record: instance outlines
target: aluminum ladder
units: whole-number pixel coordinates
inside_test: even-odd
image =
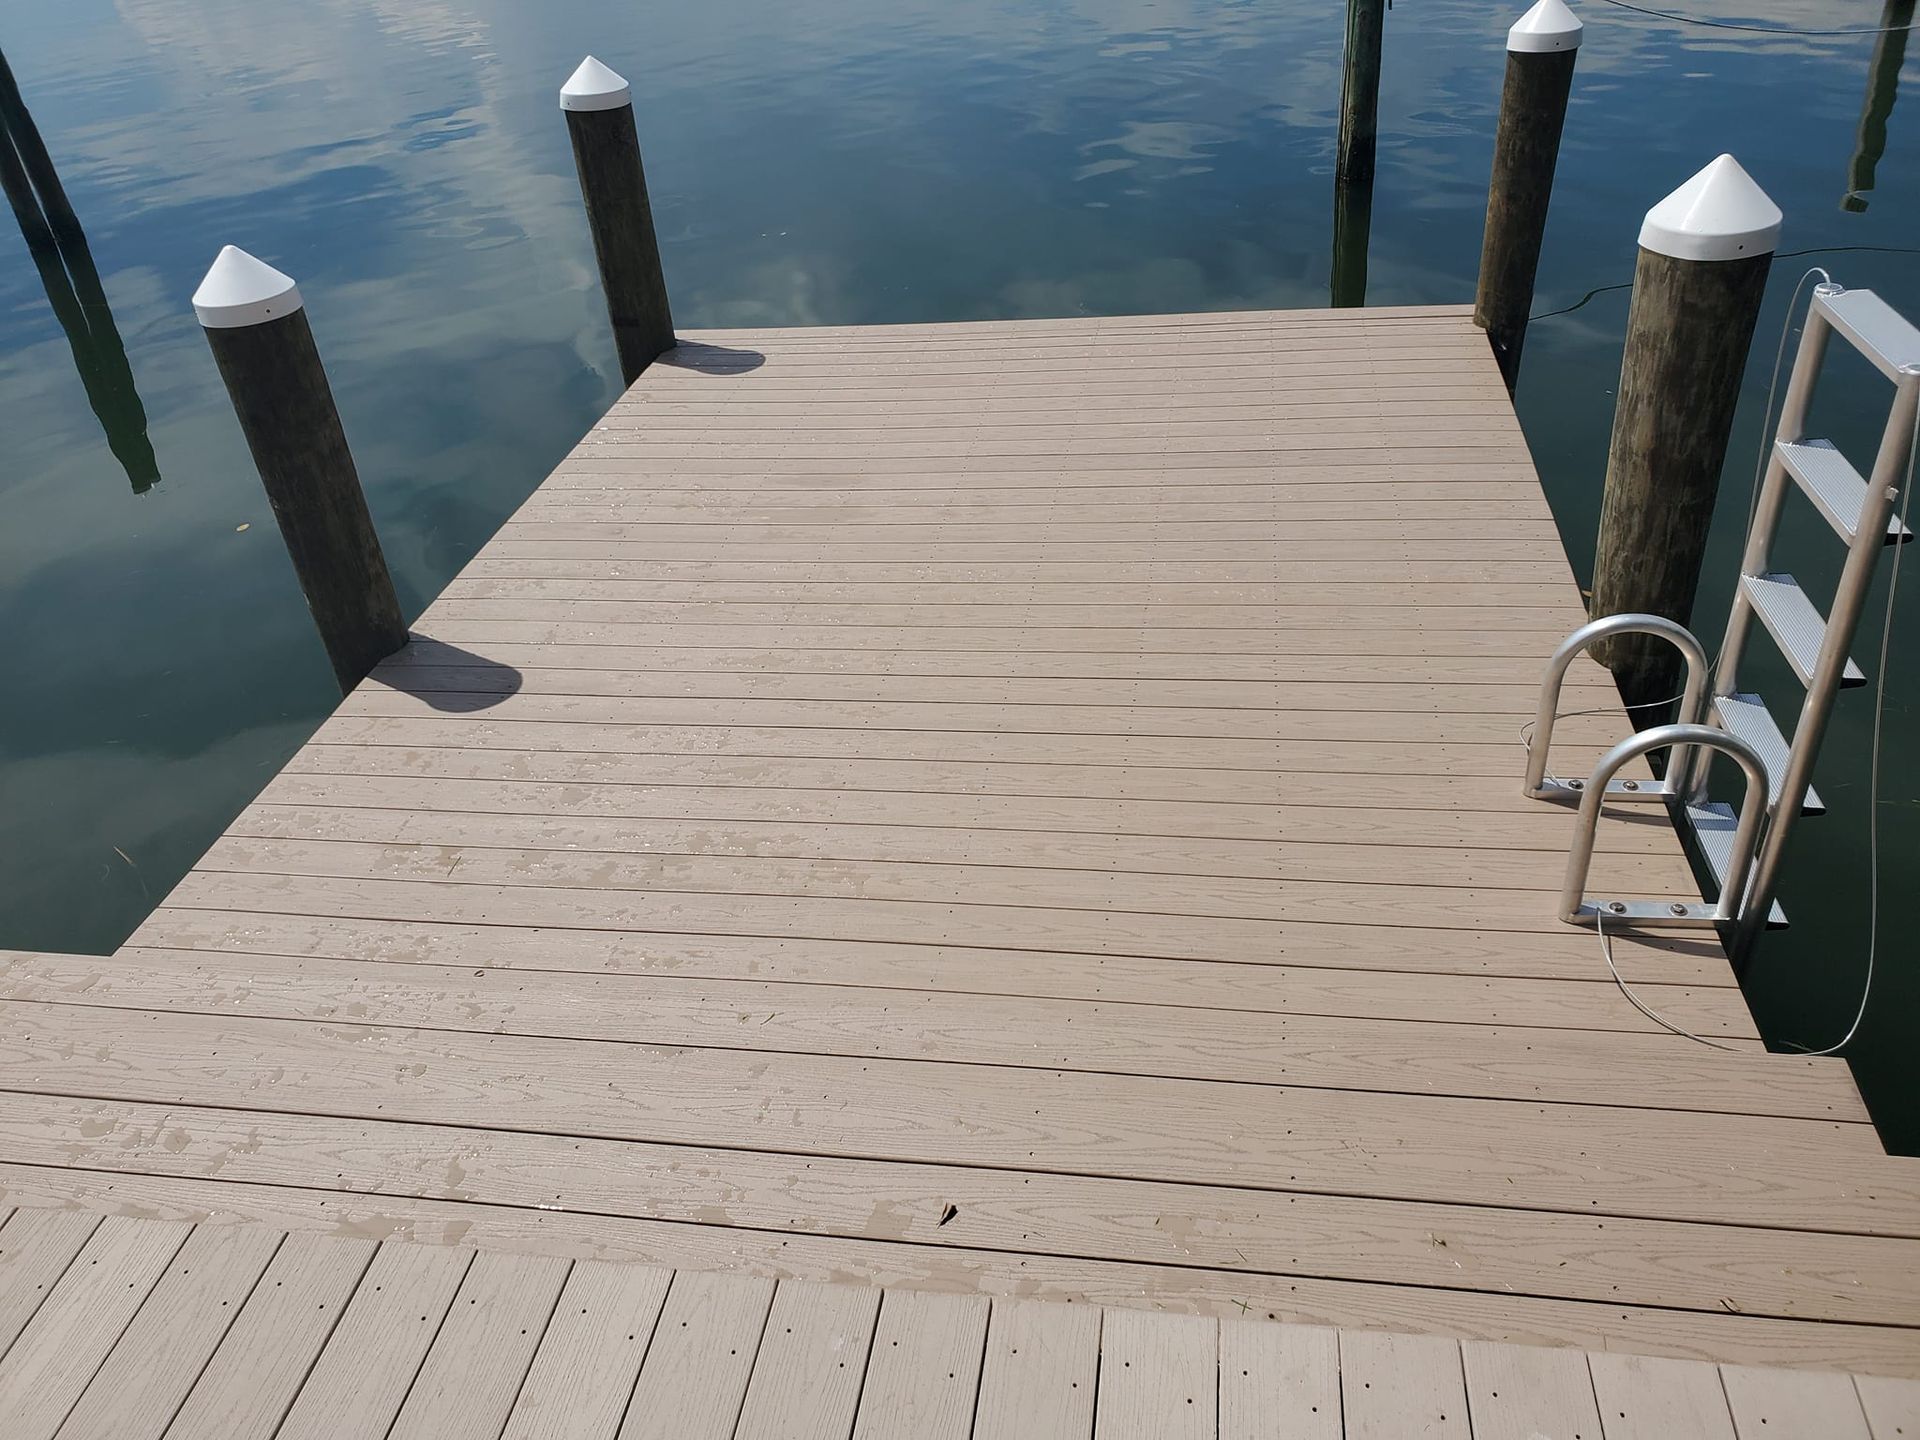
[[[1704,650],[1688,630],[1660,616],[1622,615],[1595,620],[1568,637],[1548,664],[1531,744],[1525,794],[1580,805],[1580,814],[1562,896],[1561,917],[1574,924],[1720,926],[1737,964],[1744,960],[1763,931],[1787,923],[1774,895],[1794,820],[1825,809],[1811,785],[1812,772],[1838,691],[1868,679],[1848,655],[1882,549],[1913,538],[1894,512],[1913,450],[1920,391],[1920,331],[1872,292],[1825,283],[1814,291],[1750,526],[1738,584],[1709,689]],[[1640,732],[1608,753],[1587,779],[1557,780],[1546,775],[1549,737],[1564,675],[1575,657],[1601,638],[1618,633],[1655,634],[1679,648],[1688,673],[1676,723]],[[1596,827],[1606,801],[1663,802],[1690,835],[1716,882],[1716,903],[1595,898],[1585,892]],[[1869,476],[1864,477],[1831,441],[1807,436],[1807,418],[1821,368],[1835,334],[1854,347],[1896,386],[1890,412]],[[1771,569],[1771,550],[1791,489],[1799,490],[1848,547],[1829,613],[1825,617],[1792,576]],[[1790,739],[1760,696],[1739,688],[1739,667],[1757,619],[1807,690]],[[1706,793],[1714,753],[1730,754],[1744,770],[1748,789],[1739,814]],[[1664,779],[1650,782],[1612,778],[1630,759],[1663,746],[1671,749]]]

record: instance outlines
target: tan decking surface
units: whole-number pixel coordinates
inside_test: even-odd
[[[1485,338],[1452,308],[707,335],[653,368],[418,622],[416,643],[355,692],[116,957],[13,956],[0,973],[0,1197],[128,1211],[717,1270],[1765,1364],[1920,1374],[1920,1163],[1884,1156],[1842,1062],[1764,1053],[1718,946],[1700,938],[1618,943],[1620,967],[1653,1005],[1726,1049],[1655,1028],[1613,986],[1594,936],[1553,920],[1571,815],[1519,797],[1520,743],[1544,655],[1583,615]],[[1598,877],[1640,895],[1684,894],[1692,883],[1665,820],[1646,814],[1606,826]],[[1567,691],[1565,772],[1626,731],[1608,682],[1587,666]]]
[[[101,1216],[76,1210],[0,1210],[0,1433],[12,1440],[480,1440],[773,1440],[1410,1440],[1892,1440],[1920,1429],[1920,1382],[1280,1324],[1258,1316],[1229,1319],[802,1281],[231,1226]]]

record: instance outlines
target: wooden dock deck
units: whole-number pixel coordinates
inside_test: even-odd
[[[1521,741],[1545,655],[1584,614],[1496,365],[1463,307],[702,334],[651,368],[414,626],[416,641],[355,691],[115,957],[14,955],[0,972],[0,1203],[202,1221],[853,1284],[1766,1366],[1920,1376],[1920,1162],[1885,1155],[1842,1061],[1765,1053],[1717,943],[1695,936],[1615,943],[1622,975],[1705,1045],[1654,1026],[1615,987],[1595,936],[1553,919],[1572,816],[1520,797]],[[1640,814],[1604,827],[1597,876],[1642,894],[1685,894],[1693,882],[1665,818]],[[1584,665],[1567,688],[1563,772],[1627,733],[1610,681]]]
[[[1272,1323],[804,1281],[562,1257],[41,1209],[0,1212],[0,1423],[10,1440],[421,1440],[425,1437],[596,1440],[850,1440],[1517,1440],[1895,1440],[1920,1428],[1920,1381]]]

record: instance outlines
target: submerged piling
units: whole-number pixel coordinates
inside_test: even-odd
[[[676,343],[647,189],[628,82],[592,56],[584,59],[560,92],[623,376],[630,386],[652,361]]]
[[[1574,67],[1584,27],[1561,0],[1539,0],[1508,32],[1508,55],[1489,191],[1474,322],[1485,329],[1510,394],[1516,385]]]
[[[378,661],[405,645],[408,634],[297,286],[288,276],[234,246],[223,248],[192,299],[229,393],[308,604],[342,689],[351,689]]]
[[[1646,611],[1686,624],[1696,591],[1744,369],[1781,223],[1781,211],[1730,155],[1722,155],[1648,212],[1642,228],[1607,469],[1593,581],[1592,615]],[[1647,705],[1675,694],[1679,681],[1677,654],[1670,647],[1636,635],[1604,640],[1592,653],[1610,668],[1628,705]]]

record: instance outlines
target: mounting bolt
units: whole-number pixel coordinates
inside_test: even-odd
[[[1670,913],[1677,917],[1683,917],[1687,915],[1689,911],[1689,906],[1681,902],[1675,902],[1669,905]]]
[[[1624,914],[1627,908],[1625,903],[1617,900],[1609,902],[1607,907],[1610,912],[1617,914]]]
[[[1622,782],[1622,789],[1628,791],[1638,791],[1639,787],[1639,783],[1637,780],[1629,779]]]
[[[1575,779],[1567,782],[1568,788],[1577,791],[1584,789],[1585,782],[1581,780]]]

